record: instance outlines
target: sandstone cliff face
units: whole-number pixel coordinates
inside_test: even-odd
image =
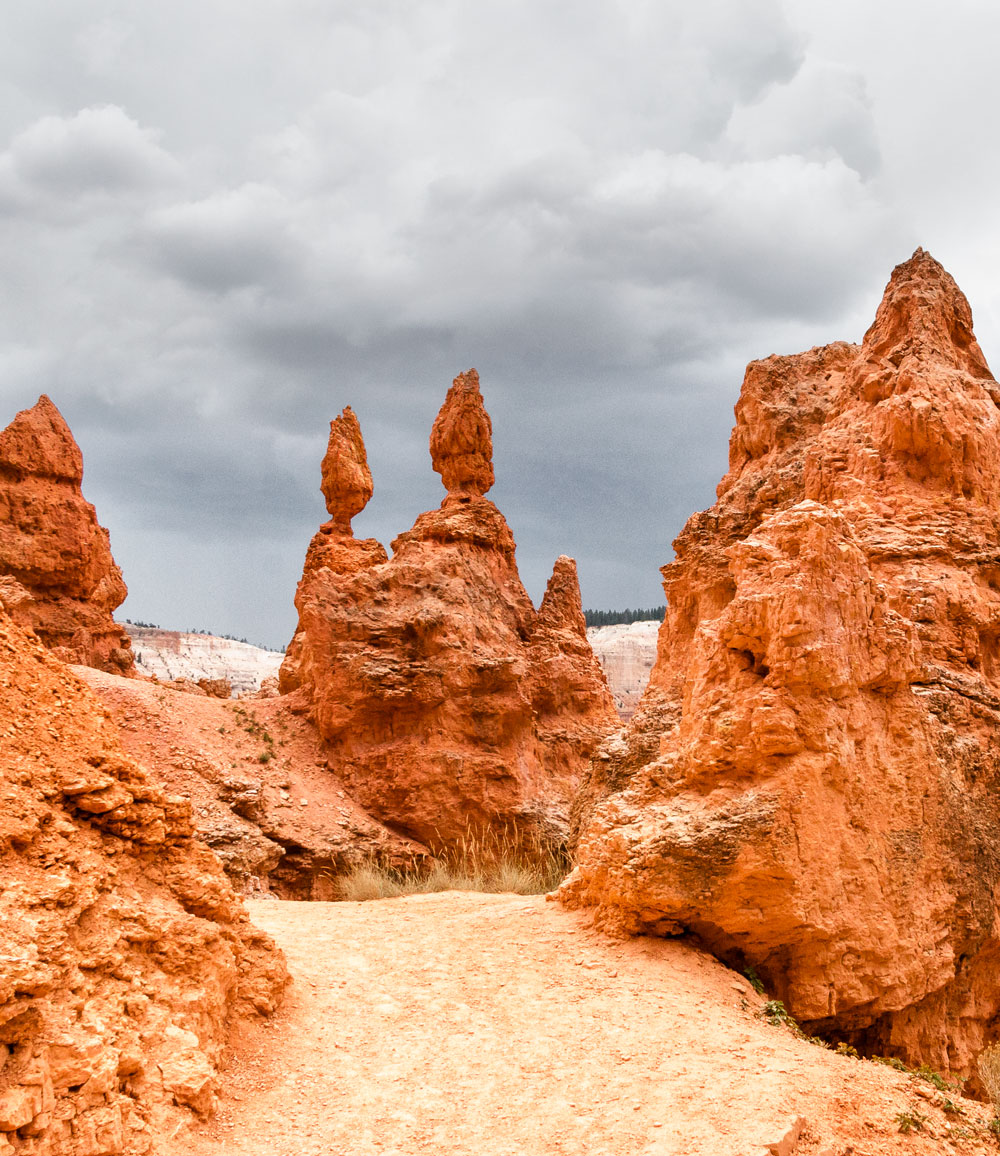
[[[187,679],[197,683],[201,680],[226,680],[234,695],[251,695],[259,691],[265,680],[276,677],[283,659],[283,654],[249,644],[210,635],[164,630],[157,628],[128,625],[137,672],[155,677],[162,681]]]
[[[505,823],[512,833],[552,840],[563,837],[571,795],[593,747],[617,722],[606,683],[587,643],[574,562],[560,557],[541,608],[536,612],[518,576],[513,537],[500,511],[484,495],[493,480],[491,432],[474,370],[457,378],[434,425],[431,442],[434,466],[450,491],[439,509],[424,514],[392,543],[392,560],[374,540],[359,541],[337,527],[337,515],[312,539],[296,598],[300,624],[281,671],[282,691],[299,690],[329,747],[331,766],[364,808],[390,826],[433,847],[449,846],[470,831]]]
[[[861,346],[842,344],[750,364],[737,410],[728,472],[713,508],[692,517],[676,542],[677,560],[663,568],[668,609],[649,686],[630,728],[599,752],[576,807],[578,865],[560,893],[569,904],[595,904],[602,923],[632,932],[691,932],[735,963],[751,963],[800,1021],[866,1048],[967,1076],[980,1046],[996,1038],[1000,1001],[996,889],[1000,869],[1000,393],[975,342],[968,303],[940,265],[920,249],[894,272],[877,315]]]
[[[605,674],[619,715],[623,721],[628,721],[633,715],[645,689],[656,657],[659,621],[637,621],[587,629],[588,641]]]
[[[83,471],[82,455],[57,407],[44,394],[32,409],[21,411],[0,435],[0,574],[16,579],[31,597],[14,615],[20,623],[33,629],[46,646],[57,651],[63,659],[121,673],[132,668],[129,636],[112,619],[113,610],[126,598],[127,590],[111,554],[107,530],[98,524],[94,507],[82,497],[81,486]]]
[[[209,1113],[214,1105],[215,1073],[231,1021],[242,1016],[273,1011],[287,977],[283,961],[270,939],[251,926],[211,851],[191,837],[190,803],[164,795],[122,751],[113,727],[83,684],[4,615],[0,614],[0,852],[0,1153],[39,1156],[113,1156],[153,1152],[157,1135],[180,1124],[188,1110]]]

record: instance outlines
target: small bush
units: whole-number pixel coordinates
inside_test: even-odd
[[[749,966],[744,970],[744,974],[751,986],[758,995],[765,996],[765,990],[764,985],[760,977],[755,968]]]
[[[896,1117],[898,1128],[900,1133],[906,1134],[912,1131],[922,1131],[924,1123],[928,1120],[928,1116],[915,1110],[898,1113]]]
[[[273,758],[273,751],[265,749],[258,754],[258,762],[262,764],[266,764]]]
[[[341,898],[352,902],[452,890],[492,893],[545,894],[557,887],[567,873],[568,861],[562,849],[517,837],[506,829],[500,832],[471,833],[461,838],[456,846],[439,854],[428,867],[399,868],[370,858],[354,867],[336,881]]]

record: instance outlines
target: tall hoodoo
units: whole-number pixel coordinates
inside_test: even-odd
[[[344,580],[387,560],[386,550],[376,539],[354,539],[351,524],[351,519],[365,507],[373,492],[373,483],[359,421],[349,405],[332,421],[327,451],[323,459],[321,488],[331,520],[321,526],[310,542],[295,599],[299,622],[279,671],[279,689],[284,695],[302,686],[325,682],[325,664],[332,657],[327,651],[325,620],[313,600],[328,581]]]
[[[481,397],[478,371],[471,369],[455,378],[432,428],[430,446],[433,468],[439,473],[450,496],[467,497],[484,496],[495,482],[492,460],[492,424]]]
[[[330,764],[365,809],[396,829],[437,848],[497,824],[514,834],[558,840],[565,835],[571,797],[592,749],[616,723],[611,696],[587,642],[573,560],[560,558],[541,612],[535,611],[517,573],[514,538],[501,512],[483,494],[493,483],[490,428],[475,370],[456,378],[431,435],[432,458],[449,491],[440,508],[420,515],[411,529],[395,538],[391,561],[380,546],[320,533],[312,540],[296,598],[300,624],[282,671],[282,689],[299,689],[330,748]]]
[[[675,543],[676,560],[663,568],[668,609],[649,686],[628,729],[593,759],[576,814],[577,866],[561,892],[567,903],[594,905],[600,921],[627,931],[692,932],[734,964],[752,964],[801,1022],[867,1049],[969,1076],[979,1047],[997,1038],[1000,856],[1000,438],[1000,394],[974,338],[969,304],[940,264],[920,250],[894,271],[876,318],[860,346],[838,343],[791,357],[771,357],[747,367],[730,448],[730,468],[711,510],[692,516]]]
[[[119,673],[131,671],[133,663],[128,636],[113,620],[113,612],[128,595],[121,573],[111,554],[108,531],[99,525],[94,507],[82,497],[83,464],[81,452],[59,410],[44,394],[33,408],[21,411],[0,435],[0,573],[18,582],[30,596],[18,613],[18,621],[34,630],[43,643],[67,660]]]
[[[373,484],[359,422],[349,405],[331,424],[327,451],[322,463],[322,478],[321,487],[331,519],[329,527],[339,533],[351,535],[351,519],[363,510],[373,495]]]

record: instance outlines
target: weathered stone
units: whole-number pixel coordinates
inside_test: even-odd
[[[327,451],[322,463],[322,478],[321,487],[331,518],[329,527],[339,533],[350,535],[352,518],[362,511],[373,494],[373,484],[358,420],[349,405],[332,421]]]
[[[127,590],[110,551],[108,532],[98,524],[94,507],[82,497],[83,458],[60,412],[44,394],[32,409],[21,411],[0,435],[0,573],[16,580],[31,598],[11,606],[9,592],[2,595],[5,606],[19,624],[32,628],[44,644],[65,660],[123,673],[132,670],[129,636],[113,620],[113,611],[126,598]]]
[[[433,429],[432,458],[449,492],[439,509],[420,515],[412,529],[394,539],[392,560],[377,542],[356,540],[328,525],[312,539],[296,597],[300,623],[281,670],[282,691],[300,689],[330,750],[329,764],[362,806],[381,821],[433,847],[454,845],[465,835],[506,826],[510,836],[559,841],[565,834],[570,799],[592,748],[617,722],[606,683],[587,643],[574,562],[561,557],[540,610],[536,612],[518,576],[513,535],[498,508],[482,495],[493,482],[490,430],[475,370],[456,378]]]
[[[598,752],[576,806],[577,866],[560,893],[568,904],[595,904],[600,922],[627,932],[691,933],[736,965],[751,964],[800,1022],[861,1047],[967,1077],[980,1046],[997,1038],[1000,992],[995,980],[1000,944],[995,896],[1000,870],[1000,395],[974,339],[968,303],[940,265],[921,250],[895,271],[862,346],[839,344],[750,364],[737,408],[728,472],[713,508],[692,517],[675,543],[677,559],[662,569],[669,607],[649,685],[629,729]]]
[[[492,461],[492,424],[483,404],[477,370],[471,369],[455,378],[432,428],[430,444],[433,468],[439,473],[449,494],[461,498],[481,497],[490,490],[495,480]]]
[[[273,1011],[288,975],[273,942],[250,925],[216,858],[191,836],[190,803],[164,795],[122,751],[111,720],[78,678],[0,611],[0,718],[7,720],[0,735],[0,915],[4,951],[0,954],[0,1131],[17,1132],[16,1150],[36,1156],[115,1156],[149,1149],[149,1133],[182,1123],[175,1102],[202,1112],[209,1102],[191,1083],[178,1092],[142,1075],[175,1053],[173,1033],[183,1031],[192,1059],[213,1072],[220,1062],[231,1024],[240,1017]]]

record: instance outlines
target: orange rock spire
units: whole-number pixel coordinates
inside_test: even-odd
[[[331,519],[330,527],[342,534],[351,535],[351,519],[364,509],[373,494],[373,484],[359,422],[351,407],[347,406],[331,424],[327,451],[322,463],[322,478],[321,487]]]
[[[485,495],[490,489],[495,480],[492,462],[492,424],[483,404],[477,370],[471,369],[455,378],[432,428],[430,447],[434,471],[439,473],[449,494],[464,497]]]
[[[66,660],[120,673],[133,668],[129,637],[113,620],[113,612],[128,595],[121,573],[111,554],[108,531],[99,525],[94,508],[81,494],[83,464],[81,452],[60,412],[44,394],[33,408],[20,412],[0,435],[0,574],[18,582],[29,594],[17,611],[18,622],[33,629],[42,641]]]
[[[921,249],[894,271],[875,321],[860,346],[841,343],[750,364],[737,407],[728,472],[712,510],[693,515],[675,542],[676,559],[663,568],[668,609],[649,686],[628,729],[593,760],[577,807],[576,868],[560,893],[568,903],[594,905],[600,922],[623,930],[669,934],[687,930],[737,966],[752,964],[800,1022],[859,1047],[968,1077],[980,1046],[997,1040],[1000,856],[1000,602],[1000,394],[974,338],[969,304],[942,267]]]
[[[440,508],[420,515],[411,529],[394,539],[390,560],[379,545],[318,533],[312,542],[296,597],[300,623],[282,669],[282,689],[299,689],[330,748],[330,764],[362,806],[395,829],[435,847],[454,845],[463,837],[498,824],[530,841],[558,841],[565,836],[571,798],[593,748],[618,722],[603,674],[586,640],[574,562],[560,558],[540,613],[535,611],[518,575],[513,536],[500,510],[482,494],[493,483],[490,428],[474,370],[456,378],[431,434],[432,459],[450,492]]]

